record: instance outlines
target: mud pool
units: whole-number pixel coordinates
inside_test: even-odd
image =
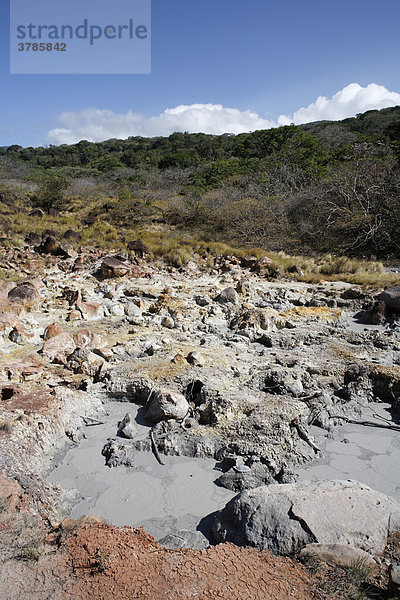
[[[322,451],[322,455],[314,461],[296,470],[300,481],[309,480],[317,481],[325,479],[353,479],[364,483],[376,490],[389,495],[400,501],[400,471],[398,467],[400,460],[400,431],[360,425],[347,424],[340,427],[336,427],[332,433],[328,433],[316,427],[311,427],[310,430]],[[386,420],[393,424],[389,411],[390,405],[382,403],[371,403],[364,407],[360,420],[372,421],[377,424],[385,424]]]
[[[105,424],[85,428],[86,439],[68,450],[64,458],[56,463],[49,477],[50,481],[59,483],[66,490],[77,490],[76,503],[71,514],[72,519],[87,514],[95,515],[103,518],[113,525],[143,526],[156,540],[176,530],[186,529],[195,530],[203,518],[222,508],[235,494],[214,484],[220,473],[214,470],[215,460],[209,459],[163,456],[164,465],[160,465],[151,452],[137,452],[134,468],[121,467],[111,468],[106,466],[101,451],[108,438],[116,436],[118,423],[128,411],[135,418],[139,407],[129,403],[111,402],[106,405],[108,416],[99,417]],[[147,425],[139,424],[138,439],[147,437],[150,429]],[[209,526],[207,522],[200,529],[207,531]],[[117,438],[123,444],[123,438]]]

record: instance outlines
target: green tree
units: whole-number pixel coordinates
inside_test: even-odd
[[[38,186],[34,199],[36,205],[47,211],[51,209],[60,210],[65,207],[65,192],[68,188],[70,184],[63,174],[47,172],[35,176]]]

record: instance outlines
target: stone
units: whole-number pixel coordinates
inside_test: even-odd
[[[46,358],[52,362],[62,363],[66,363],[66,358],[74,351],[76,346],[74,341],[73,336],[68,333],[64,332],[53,337],[47,340],[44,344],[42,348],[41,352]]]
[[[138,306],[133,302],[128,302],[124,307],[124,311],[126,316],[133,317],[140,317],[142,316],[142,312]]]
[[[113,303],[115,304],[112,304],[107,307],[108,311],[111,316],[120,317],[125,316],[125,308],[122,304],[118,303]]]
[[[79,301],[76,305],[81,314],[81,317],[85,320],[95,320],[104,317],[104,310],[101,304],[94,302],[87,302]]]
[[[194,366],[203,367],[204,365],[204,357],[199,353],[192,351],[194,352],[190,352],[187,356],[186,359],[188,363]]]
[[[306,545],[300,552],[299,555],[302,558],[313,558],[336,566],[345,567],[350,567],[357,563],[361,562],[372,570],[377,570],[377,563],[371,555],[363,550],[352,545],[334,544],[321,544],[315,543]]]
[[[81,329],[73,335],[73,337],[76,347],[88,349],[88,350],[101,349],[105,347],[107,343],[100,334],[98,334],[91,332],[87,329]]]
[[[73,321],[82,320],[82,315],[80,311],[78,310],[73,310],[68,314],[67,319],[67,321]]]
[[[189,405],[185,397],[181,394],[177,392],[163,388],[158,391],[154,392],[151,397],[147,407],[146,417],[149,421],[157,423],[159,421],[172,419],[180,421],[184,419],[189,410]]]
[[[60,242],[59,245],[59,250],[57,254],[63,257],[64,258],[72,258],[76,259],[78,257],[78,253],[74,250],[70,244],[64,242]]]
[[[189,548],[197,550],[200,550],[208,548],[210,544],[206,537],[199,531],[180,530],[171,533],[160,539],[158,543],[165,548],[176,550],[183,548]]]
[[[164,316],[161,321],[161,325],[166,328],[170,329],[174,329],[175,325],[175,323],[172,317],[168,316]]]
[[[130,447],[123,445],[119,443],[114,439],[110,439],[105,445],[102,450],[102,454],[105,458],[106,466],[111,467],[123,466],[128,467],[133,467],[135,463],[134,458],[134,449]]]
[[[235,305],[239,304],[239,298],[238,294],[234,288],[230,287],[229,287],[227,288],[226,288],[217,296],[216,301],[222,304],[226,304],[230,303]]]
[[[101,275],[105,278],[109,278],[122,277],[128,273],[130,269],[129,265],[128,265],[114,257],[106,257],[103,261],[100,268]]]
[[[75,261],[72,268],[72,272],[76,272],[81,271],[84,269],[84,264],[83,260],[81,256],[78,256]]]
[[[196,296],[195,297],[195,301],[198,306],[203,307],[204,307],[210,304],[210,301],[204,296],[198,295]]]
[[[31,245],[36,246],[40,244],[41,239],[38,233],[34,232],[30,232],[26,235],[25,240],[26,242]]]
[[[381,293],[378,298],[381,301],[383,301],[388,309],[397,313],[400,313],[400,286],[393,286],[395,287],[388,288]]]
[[[9,291],[8,296],[8,301],[31,305],[37,302],[40,298],[38,293],[34,285],[28,282],[24,283],[18,284]]]
[[[0,331],[4,331],[18,327],[21,323],[19,319],[16,316],[16,315],[10,312],[5,312],[0,314]]]
[[[118,424],[118,428],[117,435],[124,438],[130,439],[134,439],[136,434],[136,430],[135,423],[129,413],[126,414],[122,421]]]
[[[81,239],[81,234],[78,232],[72,229],[67,229],[62,236],[63,239],[72,241],[79,242]]]
[[[59,253],[60,247],[59,243],[55,237],[51,235],[48,235],[42,244],[40,248],[40,250],[42,253],[55,255]]]
[[[390,570],[389,577],[388,598],[396,600],[396,599],[400,598],[400,563],[392,563]]]
[[[63,328],[59,323],[55,322],[46,327],[46,328],[43,335],[43,339],[46,341],[54,337],[63,333],[64,333],[64,329]]]
[[[263,486],[243,492],[231,500],[222,511],[218,513],[213,525],[213,533],[217,542],[229,541],[239,545],[247,545],[269,550],[276,554],[289,555],[312,543],[351,545],[374,554],[381,554],[385,548],[387,537],[399,525],[400,507],[393,499],[356,481],[332,481],[327,480],[318,482],[307,481],[291,484]]]
[[[150,250],[148,248],[144,243],[142,240],[138,239],[139,240],[129,241],[127,242],[127,246],[129,250],[133,252],[137,257],[142,258],[147,254],[150,254]]]
[[[9,338],[12,342],[17,344],[22,345],[29,342],[33,343],[35,337],[34,333],[30,332],[26,328],[23,324],[19,323],[12,330],[9,334]]]

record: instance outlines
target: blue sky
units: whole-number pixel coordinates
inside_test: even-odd
[[[400,0],[281,0],[200,0],[152,0],[152,75],[9,75],[9,0],[0,0],[0,146],[18,143],[25,146],[76,141],[82,136],[93,139],[141,134],[167,134],[171,129],[202,130],[219,133],[226,129],[234,132],[276,124],[280,115],[288,115],[286,120],[300,122],[302,118],[339,118],[353,111],[387,105],[400,104],[400,34]],[[295,112],[315,102],[320,95],[328,99],[302,115]],[[352,83],[358,83],[360,88],[351,88],[332,100],[336,93]],[[187,107],[167,116],[164,111],[181,105]],[[103,0],[94,0],[100,11]],[[222,105],[216,108],[194,105]],[[381,87],[367,87],[372,82]]]

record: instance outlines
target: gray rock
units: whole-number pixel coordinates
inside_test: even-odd
[[[387,289],[379,295],[379,300],[383,301],[388,309],[392,310],[397,313],[400,313],[400,286],[395,286]]]
[[[227,303],[236,304],[234,305],[239,304],[239,298],[238,294],[234,288],[230,287],[229,287],[227,288],[226,288],[217,296],[216,301],[222,304],[229,304]]]
[[[174,319],[172,317],[168,316],[164,316],[162,319],[161,324],[164,327],[170,329],[174,329],[175,325]]]
[[[125,308],[122,304],[118,303],[114,303],[116,304],[111,304],[107,307],[108,311],[111,316],[124,316],[125,314]]]
[[[105,457],[107,466],[112,467],[123,466],[130,467],[134,467],[134,449],[131,447],[123,445],[112,439],[107,442],[103,448],[101,453]]]
[[[198,550],[209,548],[209,542],[205,536],[199,531],[180,530],[169,534],[158,541],[159,544],[166,548],[174,550],[185,548],[190,548]]]
[[[173,419],[178,421],[183,420],[187,414],[189,409],[189,405],[185,397],[181,394],[164,388],[153,393],[150,399],[147,409],[146,418],[150,421],[156,423],[163,420]]]
[[[239,545],[248,545],[263,549],[267,549],[277,554],[289,555],[312,543],[352,545],[363,550],[378,554],[382,553],[385,547],[388,534],[398,525],[400,514],[400,506],[391,498],[355,481],[326,481],[317,482],[303,482],[292,484],[264,486],[241,493],[228,503],[224,509],[218,514],[213,525],[213,532],[217,542],[230,541]]]
[[[135,423],[132,419],[131,415],[127,412],[122,421],[118,425],[118,430],[117,435],[124,438],[130,439],[134,439],[136,432],[136,428]]]
[[[206,297],[198,295],[198,296],[195,297],[195,302],[196,302],[198,306],[204,307],[208,305],[209,305],[210,301]]]
[[[125,314],[130,317],[141,317],[142,313],[140,309],[138,308],[134,302],[128,302],[124,307]]]

